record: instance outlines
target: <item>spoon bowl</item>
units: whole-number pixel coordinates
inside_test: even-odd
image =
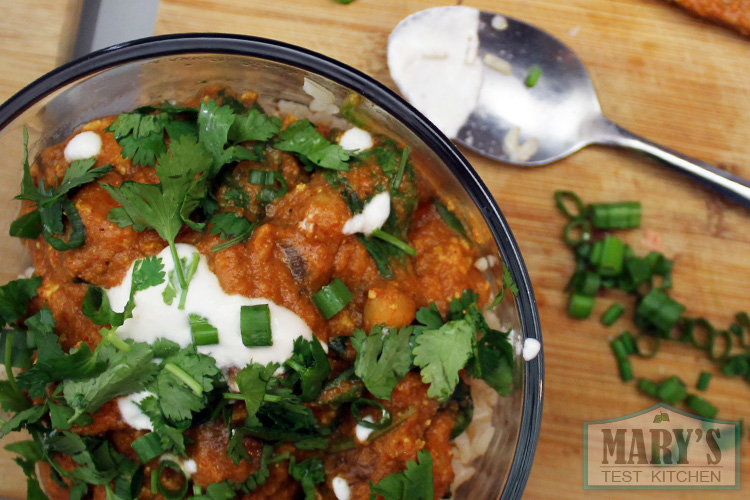
[[[570,48],[548,33],[522,21],[490,12],[476,10],[478,18],[476,57],[484,63],[481,86],[474,107],[453,138],[459,144],[482,155],[506,163],[521,166],[545,165],[563,158],[590,144],[618,146],[639,151],[697,180],[750,209],[750,182],[744,179],[641,138],[610,121],[602,113],[592,81],[583,63]],[[427,14],[445,8],[444,14],[450,15],[468,7],[440,7],[415,13],[405,19],[394,29],[389,42],[389,47],[397,31],[408,29]],[[399,77],[397,68],[391,67],[391,74],[407,100],[420,93],[420,88],[412,88],[417,81]],[[536,84],[526,81],[531,71],[541,72]],[[457,94],[463,91],[456,87],[453,92]]]

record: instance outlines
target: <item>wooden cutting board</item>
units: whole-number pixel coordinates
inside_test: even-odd
[[[629,384],[621,384],[607,339],[632,325],[623,320],[608,330],[596,320],[573,321],[565,314],[566,298],[561,291],[574,267],[570,253],[559,239],[564,221],[554,208],[552,194],[557,188],[577,191],[586,201],[641,200],[644,208],[643,228],[621,234],[640,253],[646,252],[642,242],[646,229],[661,236],[664,254],[675,259],[673,296],[688,306],[688,315],[705,316],[718,325],[726,326],[736,311],[750,310],[750,211],[729,203],[661,165],[628,152],[593,146],[551,166],[531,169],[504,166],[466,152],[468,158],[491,189],[510,224],[526,261],[540,310],[546,366],[544,416],[535,462],[524,498],[576,499],[581,498],[675,498],[673,491],[592,491],[583,489],[583,422],[614,418],[645,409],[654,403]],[[517,17],[550,31],[575,50],[589,69],[606,115],[631,131],[750,179],[750,39],[698,19],[664,2],[655,0],[467,0],[464,4]],[[456,2],[417,0],[358,0],[347,6],[328,0],[161,0],[156,34],[184,32],[229,32],[273,38],[309,48],[342,61],[393,87],[386,66],[385,50],[388,34],[398,21],[417,10]],[[693,349],[669,345],[653,360],[634,363],[635,375],[657,379],[676,374],[692,385],[701,369],[717,373],[713,365]],[[720,409],[719,418],[733,420],[750,416],[750,384],[716,375],[707,395]],[[34,75],[53,66],[58,48],[53,36],[46,40],[48,51],[34,55],[0,53],[4,67],[19,68],[17,80],[0,86],[4,98]],[[18,37],[65,35],[58,18],[37,13]],[[1,456],[0,465],[7,479],[0,482],[0,496],[23,497],[23,481],[6,454]],[[678,494],[684,499],[742,497],[742,492],[684,491]],[[742,441],[741,483],[750,481],[750,439]],[[597,317],[617,295],[599,300],[593,316]],[[19,43],[2,30],[0,46]],[[52,8],[54,0],[34,1]],[[15,2],[1,0],[2,7]]]

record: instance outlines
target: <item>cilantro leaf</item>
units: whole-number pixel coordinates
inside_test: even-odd
[[[289,464],[289,472],[295,480],[300,481],[305,496],[305,500],[315,500],[315,485],[325,481],[325,470],[323,462],[318,458],[313,457],[297,463],[295,457],[291,456]]]
[[[36,471],[36,464],[43,459],[43,454],[38,443],[30,440],[11,443],[5,446],[6,451],[20,455],[13,460],[21,467],[27,479],[27,500],[48,500],[48,498],[41,489]]]
[[[226,161],[224,147],[227,143],[230,129],[235,120],[235,115],[233,110],[228,106],[221,106],[213,99],[201,101],[198,117],[199,138],[214,159],[214,170],[217,172]]]
[[[107,363],[107,368],[101,373],[93,378],[82,380],[64,380],[63,385],[63,391],[65,400],[76,412],[70,422],[74,422],[83,412],[93,413],[109,400],[121,395],[138,392],[153,380],[159,367],[151,362],[153,355],[151,347],[144,343],[134,343],[126,341],[131,348],[129,352],[124,352],[105,342],[99,344],[96,351],[100,360]]]
[[[289,383],[294,384],[299,383],[301,389],[300,394],[301,401],[306,402],[314,400],[318,395],[324,383],[331,371],[331,367],[326,354],[317,338],[314,335],[312,341],[308,341],[301,336],[294,340],[293,355],[284,364],[285,370],[290,374]]]
[[[280,131],[282,124],[281,120],[276,117],[270,117],[258,109],[254,108],[246,112],[245,114],[236,116],[235,120],[230,129],[229,138],[235,142],[242,142],[251,140],[260,141],[267,141]]]
[[[97,356],[90,349],[87,344],[83,343],[77,348],[72,349],[70,354],[65,354],[58,342],[58,337],[54,333],[48,332],[36,331],[33,336],[37,346],[37,362],[28,370],[20,374],[17,378],[18,384],[21,389],[28,391],[31,397],[36,398],[44,396],[47,386],[54,381],[67,380],[78,380],[95,376],[103,372],[106,367],[105,363],[97,360]]]
[[[210,222],[212,226],[210,230],[210,234],[215,235],[219,234],[225,241],[213,247],[212,251],[216,252],[230,247],[238,243],[244,243],[252,234],[259,224],[250,221],[244,217],[235,214],[231,212],[218,212],[212,216]]]
[[[481,370],[481,378],[486,382],[502,396],[507,396],[510,392],[513,386],[513,376],[512,372],[513,364],[513,349],[507,334],[494,330],[488,330],[478,342],[478,349],[477,354],[478,360]]]
[[[434,496],[432,457],[428,450],[420,450],[417,456],[417,461],[407,461],[405,472],[395,473],[387,476],[376,484],[370,483],[370,500],[375,500],[376,495],[380,495],[386,500],[433,500]]]
[[[185,443],[183,432],[187,427],[179,428],[172,425],[166,420],[161,411],[159,402],[156,396],[148,396],[136,404],[149,419],[155,432],[159,437],[164,453],[173,449],[178,454],[182,456],[186,456]]]
[[[414,356],[414,364],[420,368],[423,382],[430,384],[428,391],[428,396],[444,401],[451,395],[459,380],[459,371],[464,368],[473,355],[476,336],[476,329],[469,320],[457,320],[446,323],[437,330],[425,330],[415,340],[416,345],[413,350]]]
[[[308,119],[295,121],[278,135],[278,139],[274,145],[277,149],[294,153],[320,167],[335,170],[348,170],[349,166],[347,162],[351,157],[350,153],[338,145],[332,144],[319,133]]]
[[[19,430],[37,422],[47,413],[48,409],[46,401],[44,404],[30,407],[17,413],[0,427],[0,438],[4,437],[11,432]]]
[[[434,302],[430,302],[429,307],[422,307],[417,311],[416,316],[417,321],[430,329],[439,329],[444,323],[442,316]]]
[[[256,363],[252,363],[241,370],[237,375],[235,379],[240,393],[243,397],[245,402],[248,415],[253,416],[257,413],[264,401],[268,385],[279,365],[276,363],[270,363],[266,366]]]
[[[170,118],[167,113],[151,114],[144,114],[137,112],[121,113],[110,126],[104,129],[113,134],[121,148],[121,157],[132,159],[133,163],[145,166],[152,166],[158,157],[166,152],[166,146],[164,138],[164,127]]]
[[[212,357],[198,353],[194,345],[190,345],[164,360],[161,369],[153,383],[148,386],[148,390],[156,395],[162,413],[168,422],[175,424],[190,420],[193,413],[201,411],[207,404],[205,393],[209,392],[222,383],[223,378]],[[173,372],[163,368],[170,364],[175,366],[191,378],[195,385],[201,389],[202,393],[198,394],[180,377]]]
[[[69,455],[78,466],[70,470],[64,470],[49,462],[62,476],[80,480],[92,485],[107,485],[114,480],[116,490],[122,491],[124,482],[128,487],[133,480],[139,467],[138,464],[128,459],[114,450],[113,445],[105,439],[86,436],[80,436],[71,432],[64,431],[49,436],[45,442],[45,448],[52,452],[57,452]],[[129,493],[126,498],[130,497]]]
[[[354,366],[356,375],[361,378],[367,388],[376,398],[389,400],[395,387],[410,369],[412,362],[412,357],[410,349],[410,341],[413,329],[409,327],[384,329],[383,325],[375,325],[368,336],[360,329],[353,331],[352,344],[357,352],[357,356]]]

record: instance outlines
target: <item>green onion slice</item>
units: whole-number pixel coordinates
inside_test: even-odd
[[[593,227],[601,229],[626,229],[639,227],[641,222],[641,202],[627,202],[603,203],[591,204],[589,207],[589,213]]]
[[[538,66],[535,65],[530,68],[528,73],[524,82],[527,87],[532,88],[536,86],[541,76],[542,72]]]
[[[269,346],[273,345],[270,312],[269,304],[259,304],[250,306],[242,306],[240,316],[240,326],[242,341],[246,347],[250,347]]]
[[[701,391],[706,391],[712,378],[712,374],[708,372],[702,371],[699,376],[696,386],[697,389]]]
[[[189,316],[189,320],[193,342],[197,346],[214,345],[219,343],[219,338],[218,331],[205,317],[191,313]]]
[[[359,398],[352,402],[350,407],[351,413],[358,425],[371,429],[383,429],[389,427],[393,419],[391,412],[386,409],[379,401],[362,398]],[[360,406],[373,406],[379,408],[383,414],[377,422],[370,422],[361,417],[360,411]]]
[[[157,485],[158,491],[166,500],[178,500],[183,499],[188,490],[188,480],[183,470],[174,461],[167,460],[161,461],[159,467],[155,472],[157,476]],[[176,489],[172,489],[168,488],[162,483],[161,476],[165,469],[170,469],[180,474],[183,478],[182,485]]]
[[[655,336],[641,334],[636,336],[634,340],[636,348],[636,354],[643,358],[651,358],[655,357],[659,350],[661,340],[659,337]]]
[[[711,346],[712,338],[717,334],[712,324],[704,318],[686,318],[684,326],[684,334],[687,340],[695,347],[699,349],[708,350]]]
[[[637,352],[636,344],[630,332],[624,330],[618,337],[621,343],[628,355],[633,354]]]
[[[707,349],[709,358],[713,361],[718,361],[727,359],[732,348],[732,338],[730,333],[727,329],[713,332],[709,339],[709,343]]]
[[[595,300],[594,298],[576,293],[572,293],[570,297],[568,312],[571,317],[579,319],[585,319],[589,317],[593,309]]]
[[[564,215],[570,219],[580,218],[585,216],[585,208],[583,202],[577,194],[571,191],[559,190],[561,191],[555,191],[554,196],[555,203],[557,207]],[[575,210],[571,211],[568,205],[572,205]]]
[[[655,327],[661,332],[668,334],[680,318],[685,310],[685,306],[677,302],[661,291],[653,288],[641,301],[636,310],[636,315]],[[701,348],[706,348],[707,345]]]
[[[335,315],[343,309],[353,300],[353,296],[345,284],[338,277],[330,283],[324,286],[316,293],[311,298],[321,312],[325,319],[329,319]]]
[[[601,317],[601,322],[606,326],[610,326],[620,318],[624,313],[625,309],[623,305],[618,303],[616,303],[611,305],[605,313]]]
[[[576,247],[590,240],[591,236],[591,225],[589,221],[582,217],[569,220],[564,227],[562,236],[565,243],[571,247]],[[575,236],[576,232],[579,232],[578,238]]]
[[[598,271],[603,276],[616,276],[620,274],[622,270],[624,258],[625,248],[624,242],[620,239],[611,235],[607,235],[603,241],[601,253],[601,257],[598,263]]]
[[[159,456],[165,451],[162,446],[159,436],[155,432],[150,432],[132,442],[131,446],[142,463],[146,463]]]
[[[698,396],[692,395],[688,397],[687,404],[689,408],[699,415],[705,418],[713,419],[716,415],[719,409],[708,401]]]
[[[658,385],[652,381],[644,378],[639,380],[638,387],[640,390],[656,398],[658,389]]]
[[[274,171],[270,170],[251,170],[248,175],[248,184],[267,186],[272,186],[275,180],[274,175]]]
[[[618,359],[618,366],[621,379],[623,382],[627,382],[633,379],[634,375],[633,374],[632,364],[630,360],[626,358],[622,359]]]

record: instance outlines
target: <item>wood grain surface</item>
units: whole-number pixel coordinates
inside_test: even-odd
[[[639,394],[633,385],[621,383],[608,344],[609,337],[632,325],[626,320],[607,330],[597,320],[575,321],[565,315],[566,298],[561,291],[573,269],[573,260],[560,238],[564,221],[554,208],[551,195],[555,189],[572,189],[588,201],[641,200],[644,208],[643,228],[620,234],[640,253],[646,252],[642,241],[647,229],[663,239],[663,253],[675,259],[673,297],[687,305],[689,315],[704,316],[719,325],[727,325],[735,312],[750,308],[750,211],[727,202],[662,165],[625,151],[591,147],[551,166],[531,169],[504,166],[466,152],[468,158],[491,189],[510,224],[526,261],[539,305],[543,333],[546,366],[544,414],[537,454],[524,498],[628,498],[744,498],[750,481],[750,441],[746,435],[742,442],[741,491],[597,491],[583,490],[583,422],[623,416],[650,407],[654,401]],[[750,179],[750,40],[722,27],[699,20],[664,2],[655,0],[475,0],[464,4],[521,18],[556,35],[577,52],[589,69],[606,115],[624,127],[655,141]],[[347,6],[328,0],[161,0],[156,34],[184,32],[230,32],[273,38],[300,45],[343,61],[392,87],[386,65],[385,50],[388,33],[402,18],[418,10],[456,2],[417,0],[358,0]],[[719,419],[734,420],[750,416],[750,384],[721,377],[705,356],[683,346],[667,345],[656,359],[634,362],[635,375],[658,379],[676,373],[692,386],[700,369],[717,373],[706,396],[720,408]],[[11,32],[0,31],[1,61],[19,71],[0,74],[2,98],[54,64],[55,33],[63,34],[59,18],[32,12],[22,19],[28,24],[25,33],[41,37],[33,48]],[[4,480],[0,480],[0,496],[23,497],[23,481],[4,454],[0,456]],[[593,316],[597,318],[612,300],[628,300],[611,293],[598,302]],[[36,0],[50,10],[59,10],[58,2]],[[1,0],[3,7],[16,2]]]

